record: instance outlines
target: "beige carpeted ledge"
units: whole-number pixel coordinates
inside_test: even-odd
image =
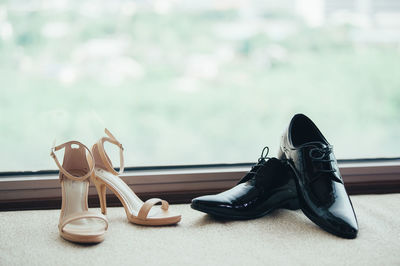
[[[59,210],[4,212],[0,212],[0,265],[7,265],[278,265],[400,265],[400,194],[388,194],[386,195],[375,195],[353,196],[352,200],[359,220],[360,231],[357,240],[348,240],[339,238],[324,232],[307,219],[300,211],[281,210],[262,218],[249,221],[218,221],[202,213],[193,210],[187,205],[174,205],[170,207],[182,213],[183,219],[178,226],[160,227],[144,227],[128,223],[123,208],[110,208],[108,216],[110,224],[105,241],[99,245],[86,246],[67,242],[59,237],[57,229]]]

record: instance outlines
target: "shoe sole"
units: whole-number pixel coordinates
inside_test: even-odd
[[[200,211],[213,216],[226,219],[239,220],[248,220],[260,218],[267,215],[275,210],[279,209],[283,209],[296,210],[300,209],[299,203],[297,199],[298,198],[292,198],[285,201],[273,208],[267,210],[259,214],[251,216],[231,215],[226,214],[222,214],[217,211],[210,209],[205,206],[191,203],[191,208],[195,210]]]
[[[74,235],[63,232],[60,232],[60,235],[62,238],[71,242],[77,243],[88,244],[95,244],[100,243],[104,241],[104,234],[100,235],[91,236],[79,235]]]

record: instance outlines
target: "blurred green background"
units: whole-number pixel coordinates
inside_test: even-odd
[[[96,1],[84,0],[76,1],[2,0],[0,4],[0,148],[0,171],[56,169],[49,155],[50,147],[55,137],[58,144],[73,139],[79,140],[90,147],[102,135],[105,126],[126,146],[126,166],[134,166],[250,162],[257,160],[263,146],[269,145],[273,156],[277,152],[281,135],[294,113],[301,112],[311,117],[335,148],[336,158],[357,158],[400,157],[400,45],[396,38],[381,39],[381,32],[387,29],[379,26],[366,27],[345,19],[338,22],[327,18],[319,26],[311,25],[285,0],[282,5],[268,5],[271,1],[235,1],[222,3],[187,1]],[[400,28],[394,28],[389,37],[395,36]]]

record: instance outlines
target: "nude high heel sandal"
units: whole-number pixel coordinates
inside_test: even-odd
[[[104,235],[108,227],[108,222],[106,217],[101,214],[88,211],[88,198],[89,178],[93,173],[94,170],[93,157],[89,149],[81,143],[76,141],[71,141],[60,145],[51,149],[51,155],[55,161],[60,171],[59,175],[62,191],[62,201],[61,212],[59,222],[59,233],[65,239],[73,242],[84,243],[98,243],[104,241]],[[65,148],[63,165],[61,166],[56,156],[55,152]]]
[[[95,168],[94,173],[91,177],[98,191],[102,213],[106,215],[106,187],[110,189],[119,199],[123,205],[129,221],[136,224],[147,225],[169,225],[178,223],[181,219],[181,215],[175,214],[169,210],[169,205],[167,201],[156,198],[150,199],[144,202],[138,198],[138,197],[119,176],[123,173],[124,168],[123,153],[123,147],[109,131],[105,128],[105,133],[109,136],[101,138],[92,148],[92,152],[95,160]],[[120,171],[118,172],[113,168],[112,163],[104,149],[104,142],[109,142],[120,147]],[[160,202],[162,206],[153,206]]]

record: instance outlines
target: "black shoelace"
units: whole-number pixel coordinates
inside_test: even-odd
[[[265,146],[262,151],[260,156],[256,164],[252,166],[251,170],[247,173],[245,177],[242,178],[239,182],[239,183],[243,183],[257,176],[257,172],[260,167],[264,165],[264,163],[271,157],[268,157],[269,151],[269,147],[267,146]]]
[[[310,181],[312,183],[319,179],[322,176],[321,173],[333,173],[337,170],[333,168],[331,163],[335,161],[332,159],[330,159],[330,155],[333,151],[333,150],[332,146],[323,147],[323,148],[315,146],[311,149],[309,151],[309,156],[311,159],[313,163],[319,163],[323,166],[328,163],[330,167],[328,169],[320,168],[315,168],[316,174]],[[342,182],[342,181],[337,178],[336,175],[330,175],[331,179],[335,179],[335,181]]]

